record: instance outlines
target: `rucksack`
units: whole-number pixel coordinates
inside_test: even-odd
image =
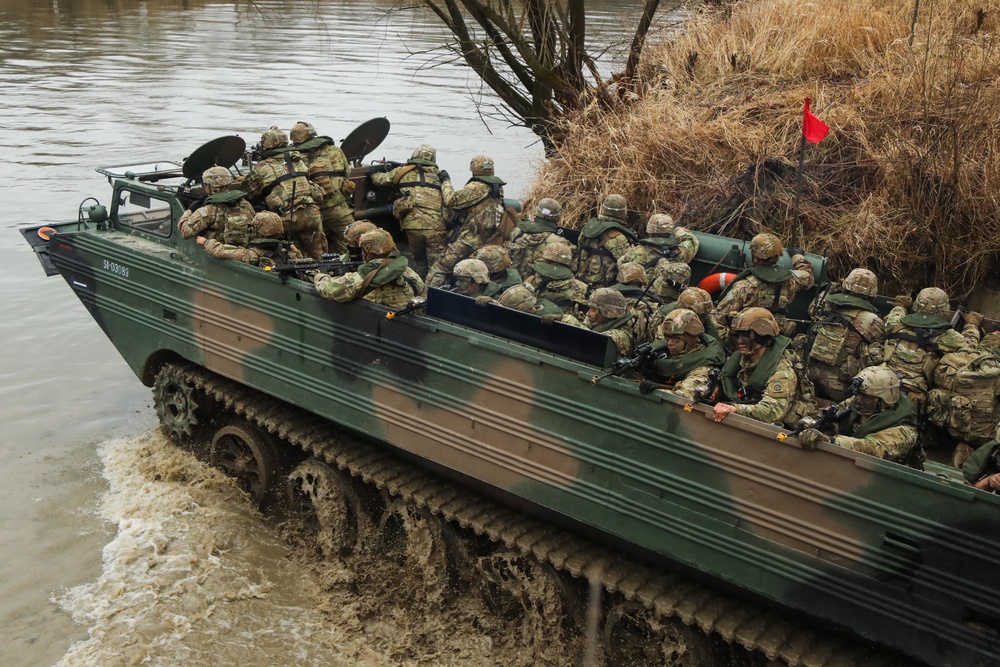
[[[934,371],[934,388],[927,394],[927,416],[932,423],[947,430],[951,436],[971,443],[987,441],[994,436],[998,415],[997,393],[1000,389],[1000,362],[992,354],[979,352],[954,352],[942,356]]]
[[[504,206],[499,223],[494,232],[485,242],[483,245],[498,245],[503,246],[510,237],[520,220],[519,213],[512,207],[508,206]]]

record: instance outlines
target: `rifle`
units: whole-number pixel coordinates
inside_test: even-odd
[[[785,442],[788,437],[797,436],[806,429],[814,428],[820,430],[824,428],[835,424],[846,415],[848,411],[839,411],[836,405],[829,405],[813,417],[805,417],[801,419],[797,427],[787,432],[781,432],[775,438],[780,442]]]
[[[721,382],[721,368],[712,368],[709,373],[706,383],[697,389],[696,394],[696,398],[691,402],[685,405],[683,409],[687,412],[692,412],[694,406],[704,401],[709,400]]]
[[[391,320],[395,318],[409,313],[422,308],[426,305],[426,298],[419,297],[413,299],[405,306],[397,310],[386,313],[386,319]]]
[[[335,275],[342,275],[349,270],[360,266],[365,263],[361,261],[353,262],[344,262],[336,255],[324,253],[320,260],[306,261],[301,261],[283,264],[277,264],[271,267],[264,267],[265,271],[277,273],[284,278],[293,274],[299,275],[312,270]]]
[[[603,379],[612,376],[618,376],[629,370],[644,366],[650,362],[656,356],[656,352],[648,342],[636,348],[637,355],[631,358],[621,358],[617,360],[610,370],[598,376],[593,376],[591,381],[592,385],[596,385]]]

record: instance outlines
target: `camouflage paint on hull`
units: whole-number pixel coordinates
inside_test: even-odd
[[[209,258],[192,242],[156,239],[111,225],[113,230],[63,233],[49,246],[53,262],[138,376],[149,384],[161,363],[181,358],[395,447],[507,499],[587,531],[653,562],[682,567],[727,587],[833,624],[933,664],[996,665],[1000,582],[1000,499],[947,480],[830,446],[804,452],[795,440],[775,442],[776,429],[734,415],[720,426],[701,405],[687,413],[681,401],[662,392],[641,396],[635,383],[613,377],[594,387],[589,380],[601,369],[435,317],[384,318],[384,308],[364,301],[342,305],[321,299],[309,284],[272,275],[252,266]]]

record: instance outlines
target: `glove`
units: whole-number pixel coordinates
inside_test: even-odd
[[[639,384],[639,389],[640,393],[645,395],[654,391],[659,386],[655,382],[648,380],[643,379]]]
[[[796,255],[804,255],[804,249],[800,247],[792,247],[788,249],[788,253],[790,257],[794,257]]]
[[[439,170],[439,179],[442,181],[451,180],[450,177],[449,173],[445,170],[441,169],[443,170]]]
[[[355,192],[356,186],[355,182],[345,177],[342,182],[340,188],[341,193],[346,197],[350,197]]]
[[[903,294],[897,295],[894,299],[894,306],[903,308],[907,310],[911,307],[913,302],[913,298],[908,295]]]
[[[799,439],[804,449],[814,449],[818,443],[828,443],[832,442],[831,438],[814,428],[810,428],[803,431],[799,434]]]
[[[310,269],[303,272],[304,277],[306,281],[315,283],[318,275],[320,275],[319,271],[314,269]]]
[[[978,328],[982,324],[984,317],[981,313],[974,311],[969,311],[964,314],[964,320],[966,324],[970,324]]]
[[[493,301],[489,296],[482,295],[475,297],[475,303],[479,306],[485,306]]]
[[[561,315],[553,314],[544,314],[540,316],[541,324],[547,325],[551,325],[559,319]]]

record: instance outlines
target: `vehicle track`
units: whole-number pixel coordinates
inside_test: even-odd
[[[331,422],[187,362],[164,365],[164,370],[177,374],[229,410],[330,465],[461,527],[578,578],[598,579],[607,594],[640,604],[661,619],[677,619],[704,632],[794,667],[903,667],[919,663],[842,633],[816,628],[785,615],[721,592],[683,576],[655,568],[512,509],[398,459],[389,451],[357,440],[337,429]]]

